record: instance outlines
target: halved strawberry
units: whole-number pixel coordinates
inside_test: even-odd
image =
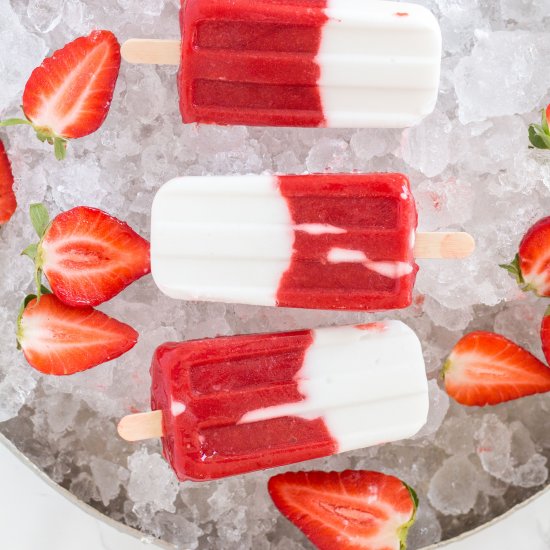
[[[133,328],[91,308],[73,308],[64,304],[52,294],[44,294],[38,302],[36,296],[29,296],[25,301],[18,321],[17,340],[29,364],[44,374],[67,375],[86,370],[120,356],[132,348],[138,340],[138,334]]]
[[[9,159],[2,142],[0,139],[0,225],[8,222],[15,211],[17,206],[16,198],[13,189],[14,180]]]
[[[35,260],[37,288],[40,289],[42,271],[46,276],[54,294],[66,304],[77,307],[98,305],[112,298],[133,282],[150,272],[150,243],[137,234],[125,223],[95,208],[80,206],[58,215],[50,224],[47,211],[43,205],[36,204],[31,206],[31,220],[41,240],[37,245],[31,245],[23,253]]]
[[[445,364],[442,372],[447,393],[458,402],[468,406],[479,406],[492,405],[534,394],[550,391],[550,369],[530,353],[506,338],[494,333],[480,331],[471,333],[462,338],[455,346]]]
[[[541,123],[540,125],[536,124],[531,124],[529,127],[529,139],[533,147],[543,149],[550,149],[550,103],[544,110],[542,110]]]
[[[542,348],[547,362],[550,366],[550,306],[545,312],[541,325],[541,334]]]
[[[521,241],[518,254],[510,264],[504,264],[500,265],[505,269],[513,276],[524,291],[532,291],[537,295],[543,297],[550,297],[550,216],[540,220],[530,228]]]
[[[121,63],[120,46],[114,34],[106,30],[94,31],[88,36],[79,38],[68,44],[43,61],[42,65],[34,70],[25,87],[23,98],[23,109],[26,119],[7,119],[0,126],[9,126],[19,124],[28,124],[34,128],[39,139],[54,145],[56,157],[60,160],[65,157],[67,140],[82,137],[92,133],[99,128],[108,114]]]
[[[321,550],[405,550],[408,530],[414,522],[418,500],[413,490],[397,478],[377,472],[347,470],[343,472],[289,472],[270,478],[268,485],[269,493],[278,509],[291,521]]]

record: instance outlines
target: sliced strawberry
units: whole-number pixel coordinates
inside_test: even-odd
[[[37,287],[40,288],[41,271],[45,274],[55,295],[66,304],[77,307],[98,305],[110,299],[136,280],[150,272],[150,244],[135,232],[125,223],[97,209],[86,207],[77,207],[59,215],[49,225],[47,212],[42,205],[32,205],[31,210],[31,217],[36,230],[41,239],[38,245],[31,245],[24,253],[35,260],[37,275]]]
[[[64,304],[52,294],[44,294],[38,302],[34,295],[26,300],[18,322],[17,340],[29,364],[44,374],[67,375],[83,371],[118,357],[132,348],[138,340],[138,334],[133,328],[91,308],[73,308]]]
[[[321,550],[401,550],[406,548],[407,531],[414,522],[418,501],[413,490],[395,477],[375,472],[350,470],[342,472],[289,472],[270,478],[268,485],[268,490],[277,508],[292,522]]]
[[[459,403],[469,406],[478,406],[493,405],[530,395],[550,391],[550,369],[530,353],[504,337],[494,333],[478,331],[468,334],[456,344],[443,368],[443,374],[447,393]]]
[[[89,36],[76,39],[44,60],[41,66],[35,69],[27,82],[23,97],[23,109],[26,119],[9,119],[0,125],[30,124],[34,128],[39,139],[54,145],[57,159],[65,158],[67,139],[83,137],[96,131],[106,118],[110,107],[121,63],[120,46],[113,33],[104,30],[92,32]]]
[[[9,159],[2,142],[0,139],[0,225],[8,222],[15,211],[17,206],[16,198],[13,189],[14,180]]]
[[[530,228],[523,238],[520,244],[518,253],[513,261],[510,264],[500,265],[505,269],[516,279],[523,291],[532,291],[539,296],[544,297],[550,297],[550,216],[540,220]]]
[[[546,311],[542,321],[541,328],[541,334],[542,348],[547,362],[550,366],[550,306]]]

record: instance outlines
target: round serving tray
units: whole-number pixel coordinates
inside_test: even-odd
[[[40,470],[0,433],[0,535],[1,547],[13,550],[63,550],[71,548],[82,550],[175,550],[172,546],[158,541],[103,515],[54,482]],[[550,546],[550,485],[541,492],[485,525],[451,540],[429,547],[424,550],[478,550],[482,548],[497,548],[501,550],[548,550]]]

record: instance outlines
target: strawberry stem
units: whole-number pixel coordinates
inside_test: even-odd
[[[0,121],[0,127],[6,127],[18,125],[29,125],[33,126],[31,122],[25,119],[13,118],[9,119],[7,119],[3,121]]]
[[[43,262],[40,244],[50,224],[49,215],[45,206],[39,203],[35,203],[30,206],[30,216],[32,224],[40,240],[39,243],[30,245],[21,253],[32,259],[35,265],[34,279],[37,291],[36,297],[38,302],[43,293],[42,276],[42,268]]]

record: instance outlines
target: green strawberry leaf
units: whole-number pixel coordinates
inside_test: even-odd
[[[49,215],[47,210],[44,205],[38,203],[30,205],[30,215],[32,224],[34,228],[41,240],[49,224]]]
[[[519,254],[516,254],[514,260],[508,264],[499,264],[499,266],[509,272],[509,273],[516,281],[520,285],[526,285],[521,271]]]
[[[541,127],[535,124],[531,124],[529,127],[529,140],[532,145],[536,148],[541,149],[546,149],[550,148],[546,144],[545,140],[541,137],[540,133],[544,134]]]
[[[36,244],[32,244],[30,245],[21,252],[21,255],[28,256],[33,262],[36,258],[38,245],[36,242]]]
[[[53,142],[54,146],[54,150],[56,159],[59,160],[64,160],[66,156],[67,140],[63,139],[64,138],[55,137]]]

